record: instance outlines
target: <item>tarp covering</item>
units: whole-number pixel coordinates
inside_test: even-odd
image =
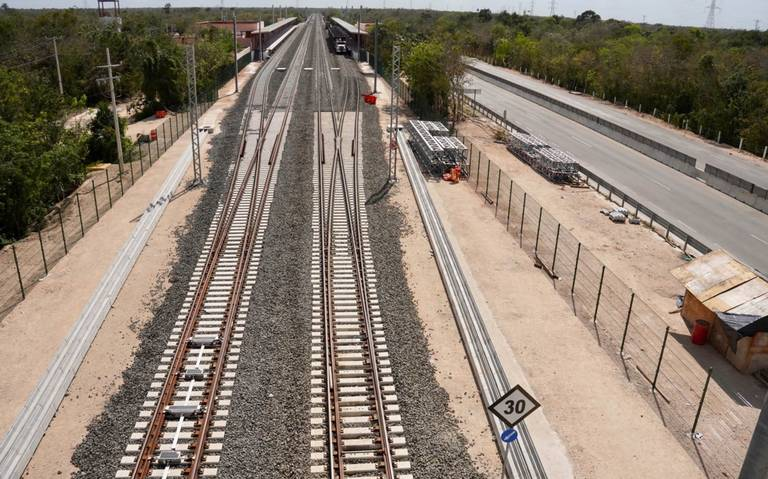
[[[754,336],[757,332],[768,332],[768,316],[759,316],[747,314],[737,314],[721,312],[716,313],[722,324],[725,334],[728,336],[730,348],[735,352],[737,349],[737,343],[741,338]]]

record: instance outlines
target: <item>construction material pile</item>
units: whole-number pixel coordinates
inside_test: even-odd
[[[467,148],[458,138],[447,136],[449,132],[448,128],[439,122],[411,120],[406,128],[410,134],[410,143],[417,158],[425,168],[435,174],[441,174],[457,165],[461,166],[465,161]]]
[[[579,181],[578,164],[569,154],[549,145],[543,139],[517,131],[511,131],[507,149],[520,159],[524,161],[549,180],[558,183],[573,183]]]

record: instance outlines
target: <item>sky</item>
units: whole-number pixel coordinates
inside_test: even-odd
[[[555,0],[555,10],[558,15],[572,16],[588,9],[594,10],[604,18],[612,18],[640,22],[644,19],[649,23],[677,25],[704,26],[712,0]],[[486,8],[496,11],[504,10],[521,12],[531,10],[532,0],[474,0],[470,2],[465,0],[366,0],[340,0],[334,3],[324,0],[282,0],[290,6],[324,7],[328,6],[341,7],[347,5],[395,8],[431,8],[443,10],[471,10]],[[768,0],[717,0],[715,23],[717,27],[728,28],[754,29],[757,19],[761,30],[768,28]],[[95,8],[97,0],[2,0],[15,8],[64,8],[73,6]],[[122,8],[143,7],[161,7],[168,1],[175,7],[190,6],[205,6],[218,7],[221,0],[121,0]],[[224,0],[225,7],[251,7],[268,6],[281,0]],[[552,0],[533,0],[533,11],[535,15],[549,15]]]

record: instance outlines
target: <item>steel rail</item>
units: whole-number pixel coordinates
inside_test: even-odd
[[[325,398],[326,402],[326,415],[328,426],[326,430],[326,439],[328,450],[326,468],[330,479],[335,479],[337,475],[336,464],[342,464],[341,450],[342,446],[340,434],[342,423],[340,414],[333,414],[341,409],[336,391],[336,375],[337,367],[336,356],[329,347],[334,341],[331,320],[331,312],[333,308],[333,295],[331,291],[332,273],[329,265],[331,253],[331,228],[326,226],[326,222],[332,225],[330,209],[327,220],[324,206],[325,190],[324,166],[325,161],[324,138],[322,130],[322,99],[319,70],[325,58],[323,54],[324,44],[319,49],[315,43],[315,58],[314,81],[316,96],[316,119],[317,177],[319,205],[318,234],[321,241],[320,268],[320,276],[323,282],[321,289],[323,328],[325,342],[324,355],[326,390]],[[322,42],[320,21],[314,20],[315,38]],[[339,472],[339,477],[343,477],[343,467]]]
[[[483,319],[468,283],[429,194],[422,173],[403,133],[398,131],[397,141],[423,222],[424,226],[433,249],[436,262],[477,384],[484,404],[488,406],[509,389],[510,384],[485,326]],[[496,441],[499,454],[502,458],[507,478],[546,479],[547,475],[527,426],[523,420],[517,428],[520,434],[520,440],[507,447],[500,441]],[[486,414],[492,429],[498,438],[507,427],[486,409]]]
[[[132,477],[137,479],[149,476],[153,459],[165,420],[164,408],[171,403],[176,387],[178,378],[189,349],[187,341],[192,336],[200,316],[213,275],[233,222],[235,208],[241,201],[251,176],[255,170],[254,189],[258,183],[259,178],[257,167],[260,163],[266,135],[282,98],[287,81],[283,81],[276,95],[274,104],[265,123],[263,113],[257,146],[234,201],[232,199],[238,169],[234,170],[225,205],[230,214],[218,223],[213,247],[207,256],[200,283],[196,290],[181,333],[174,358],[166,376],[162,391],[149,424]],[[189,472],[190,477],[197,477],[197,470],[202,459],[203,449],[202,445],[207,438],[207,428],[212,408],[206,408],[203,422],[197,422],[205,434],[198,434],[195,448],[192,459],[192,467]],[[210,395],[214,399],[220,377],[220,367],[224,362],[232,325],[225,323],[225,337],[218,349],[217,368],[214,372],[213,383],[214,389]],[[236,278],[244,277],[248,264],[241,261],[236,271]],[[237,296],[230,295],[227,310],[231,311],[232,301],[240,302],[241,289]],[[263,206],[269,186],[267,183],[261,196],[259,211],[263,212]],[[264,97],[266,98],[273,70],[269,72]],[[253,223],[253,215],[249,215],[249,220],[246,227],[250,233]],[[240,164],[243,146],[240,147],[236,161],[237,168]],[[283,118],[279,138],[282,138],[282,131],[285,127],[287,114]],[[257,86],[254,80],[249,100],[253,98],[253,89]],[[252,104],[249,104],[249,111],[246,115],[250,118]],[[296,63],[296,56],[291,63],[291,70]],[[278,141],[273,146],[273,151],[280,146]],[[257,195],[251,198],[251,209]],[[241,138],[241,146],[244,141],[244,134]],[[273,164],[273,154],[269,165]],[[263,112],[265,103],[261,103]],[[247,122],[243,134],[247,130]],[[250,258],[250,250],[246,254]],[[240,248],[242,253],[243,241]],[[295,93],[295,86],[291,101]]]
[[[362,247],[363,237],[361,226],[359,206],[359,191],[357,162],[359,158],[359,143],[358,139],[360,100],[359,83],[349,71],[341,78],[344,83],[344,102],[337,121],[333,107],[333,101],[330,102],[335,134],[334,155],[331,171],[329,203],[329,221],[333,210],[333,192],[336,186],[337,176],[341,183],[344,207],[352,253],[354,260],[358,306],[363,320],[363,332],[370,364],[371,390],[375,405],[375,417],[378,424],[379,440],[385,477],[389,479],[394,479],[395,475],[386,420],[386,411],[383,399],[375,340],[372,323],[369,293],[367,282],[364,257],[364,252]],[[353,169],[354,173],[353,186],[353,199],[351,199],[344,164],[344,157],[340,140],[347,107],[347,102],[352,83],[356,96],[353,142]],[[344,477],[343,457],[338,453],[337,466],[340,479]],[[337,445],[341,443],[341,427],[337,424],[335,433]],[[332,91],[330,68],[327,77],[329,90]],[[337,409],[335,413],[336,420],[341,412]],[[330,242],[330,228],[326,234]],[[332,348],[334,344],[327,344],[326,348]],[[330,324],[330,316],[326,322]],[[356,202],[353,208],[352,201]]]
[[[394,479],[395,475],[387,428],[386,415],[380,380],[377,354],[371,316],[369,293],[364,261],[364,252],[362,246],[362,232],[360,222],[359,202],[354,205],[353,212],[344,165],[344,153],[339,149],[336,160],[339,167],[346,214],[354,258],[354,263],[360,304],[364,325],[369,357],[371,364],[372,387],[379,425],[380,445],[383,458],[385,478]],[[356,90],[356,108],[354,125],[355,131],[354,138],[357,139],[360,102],[359,83],[355,82]],[[353,167],[355,171],[359,155],[354,154]],[[354,179],[353,188],[357,185],[357,178]],[[359,198],[355,190],[354,195]]]

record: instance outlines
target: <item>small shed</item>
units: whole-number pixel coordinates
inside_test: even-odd
[[[686,289],[681,314],[690,327],[698,320],[705,320],[709,325],[709,342],[739,370],[748,373],[768,367],[768,282],[751,269],[722,250],[715,250],[684,265],[673,270],[671,274],[680,281]]]

